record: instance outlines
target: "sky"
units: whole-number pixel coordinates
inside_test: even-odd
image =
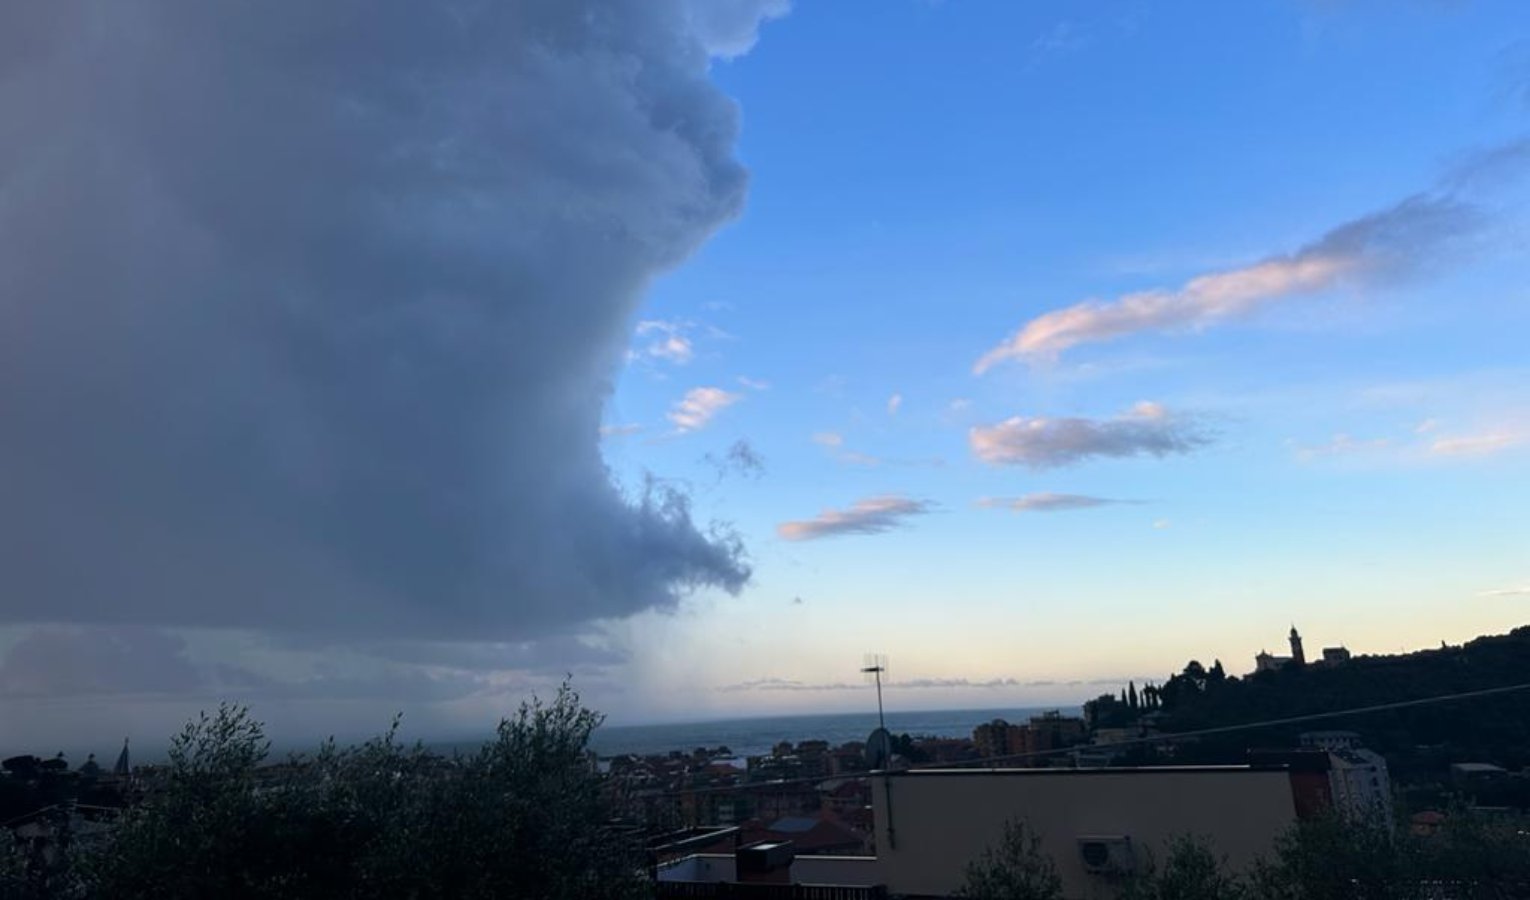
[[[1233,4],[968,0],[527,0],[518,4],[133,5],[74,0],[6,6],[0,29],[0,751],[155,742],[218,701],[247,703],[280,740],[369,735],[403,712],[406,733],[471,735],[566,678],[614,724],[868,709],[864,654],[888,656],[890,709],[1064,705],[1215,658],[1238,674],[1297,625],[1308,645],[1387,654],[1519,627],[1530,592],[1530,28],[1517,2],[1273,0]]]

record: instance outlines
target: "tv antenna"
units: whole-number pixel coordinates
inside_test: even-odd
[[[888,658],[882,654],[866,654],[861,673],[876,684],[879,727],[874,730],[868,739],[866,749],[868,767],[874,771],[886,772],[893,765],[893,743],[890,733],[886,730],[882,694],[882,676],[888,669]],[[892,796],[888,779],[882,778],[886,813],[886,836],[888,849],[896,848],[896,833],[893,822]]]
[[[879,727],[885,730],[885,720],[882,693],[882,676],[888,669],[888,661],[886,655],[880,654],[866,654],[865,663],[860,671],[864,675],[868,676],[868,680],[874,680],[877,694]]]

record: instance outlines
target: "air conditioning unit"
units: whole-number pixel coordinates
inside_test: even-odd
[[[1106,875],[1120,875],[1134,873],[1136,866],[1135,856],[1130,837],[1120,835],[1097,835],[1095,836],[1079,836],[1078,841],[1080,856],[1084,868],[1087,872]]]

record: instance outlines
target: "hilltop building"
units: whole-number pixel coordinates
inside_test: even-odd
[[[1275,656],[1263,650],[1255,657],[1255,673],[1277,671],[1291,665],[1301,667],[1309,664],[1305,655],[1302,638],[1294,624],[1289,633],[1288,639],[1291,650],[1290,656]],[[1342,645],[1335,647],[1327,647],[1322,650],[1321,659],[1312,661],[1311,666],[1336,666],[1348,662],[1351,656],[1350,651]]]

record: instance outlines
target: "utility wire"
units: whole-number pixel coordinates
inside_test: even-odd
[[[968,768],[996,768],[998,763],[1020,761],[1095,749],[1103,751],[1136,746],[1157,744],[1206,736],[1310,722],[1501,695],[1530,690],[1530,683],[1519,684],[1353,708],[1150,736],[1096,745],[1082,745],[952,762],[916,764],[893,772],[935,769]],[[660,792],[661,797],[733,792],[814,784],[832,780],[864,780],[888,772],[877,770],[818,777],[774,780],[743,784],[696,787]]]

